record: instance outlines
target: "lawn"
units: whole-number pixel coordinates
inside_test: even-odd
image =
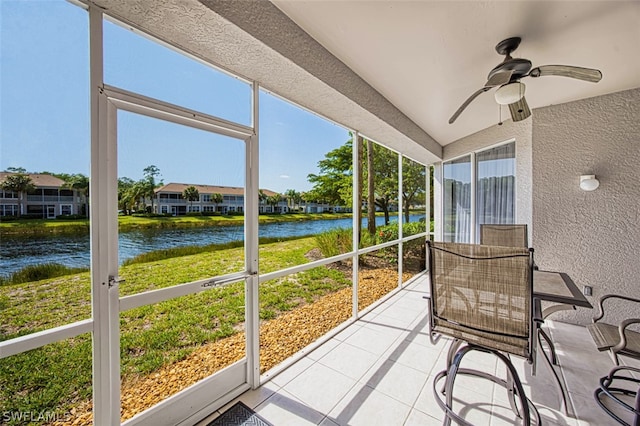
[[[131,310],[121,313],[121,372],[125,381],[148,376],[162,368],[184,359],[203,346],[242,331],[244,319],[244,283],[237,283]],[[0,411],[51,411],[66,413],[79,403],[91,399],[91,340],[90,335],[83,335],[0,360]],[[0,340],[5,340],[29,333],[88,318],[91,314],[89,272],[39,281],[0,287]],[[126,281],[119,286],[121,296],[243,270],[243,248],[232,248],[163,260],[122,266],[120,273]],[[350,285],[350,281],[335,270],[322,267],[266,283],[260,289],[260,310],[262,319],[274,318],[286,312]],[[305,255],[317,245],[313,237],[260,246],[261,273],[272,271],[309,262]]]

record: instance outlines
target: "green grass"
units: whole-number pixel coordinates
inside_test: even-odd
[[[184,358],[202,345],[236,333],[244,320],[244,283],[238,283],[122,312],[120,316],[121,336],[121,368],[123,376],[152,373],[160,367]],[[48,411],[64,412],[91,395],[91,337],[83,335],[0,360],[0,411]],[[90,274],[83,273],[0,287],[0,341],[84,319],[91,317]],[[241,246],[128,265],[120,268],[120,276],[126,280],[119,288],[121,296],[243,270],[244,252]],[[263,283],[259,290],[261,319],[272,318],[305,302],[311,302],[322,295],[350,285],[350,281],[337,271],[320,266],[311,270]],[[313,237],[260,245],[260,264],[262,274],[309,262],[305,254],[317,246]]]

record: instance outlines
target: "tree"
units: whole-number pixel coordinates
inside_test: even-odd
[[[353,179],[352,150],[352,140],[350,139],[343,145],[325,154],[325,159],[318,161],[319,174],[308,174],[308,181],[314,185],[311,191],[313,199],[326,202],[333,205],[351,206],[352,202],[352,198],[353,190],[352,185]]]
[[[297,211],[297,208],[302,200],[301,194],[297,191],[293,189],[289,189],[285,191],[285,195],[287,199],[287,204],[290,209],[290,210],[294,210]]]
[[[377,144],[373,144],[373,170],[366,170],[368,180],[373,176],[374,184],[374,204],[384,212],[385,221],[385,225],[389,225],[389,213],[391,205],[398,200],[398,154]]]
[[[26,174],[27,172],[25,168],[21,167],[9,167],[4,171],[6,172],[13,173]]]
[[[144,196],[151,198],[151,212],[154,212],[154,206],[155,190],[158,186],[162,185],[162,181],[156,182],[156,177],[160,176],[160,172],[159,168],[154,165],[150,165],[143,169],[144,180],[145,186],[145,192]]]
[[[370,235],[374,235],[376,230],[375,213],[375,179],[374,154],[373,141],[367,140],[367,190],[368,197],[367,198],[367,216],[368,220],[367,229]]]
[[[403,209],[406,223],[410,222],[410,207],[415,204],[418,203],[424,204],[426,202],[425,197],[426,171],[425,166],[403,157],[403,182],[402,195]]]
[[[210,199],[215,205],[215,210],[217,211],[218,204],[222,203],[224,199],[223,195],[219,193],[213,193],[212,195],[211,193]]]
[[[126,214],[130,214],[135,200],[134,196],[132,189],[136,183],[132,179],[125,177],[121,177],[123,178],[118,178],[118,208]]]
[[[198,189],[194,186],[192,185],[184,189],[183,194],[182,193],[183,197],[184,198],[190,202],[190,210],[192,213],[193,209],[193,201],[195,201],[199,200],[200,196]]]
[[[283,197],[279,194],[276,194],[269,196],[266,201],[268,205],[272,206],[272,212],[275,213],[275,209],[277,205],[278,205],[282,198]]]
[[[26,194],[35,190],[36,189],[31,178],[26,173],[15,173],[17,174],[8,175],[0,185],[3,190],[17,193],[19,196],[21,206],[20,213],[24,215],[26,208]]]
[[[79,174],[61,175],[54,175],[65,181],[63,186],[77,191],[77,193],[81,195],[83,201],[82,208],[84,214],[88,216],[89,212],[88,209],[89,189],[90,183],[88,177],[82,174],[78,173]]]

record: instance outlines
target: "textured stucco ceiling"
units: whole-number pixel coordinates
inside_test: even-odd
[[[447,121],[464,100],[483,85],[490,70],[503,59],[493,50],[496,44],[507,37],[520,36],[523,42],[512,56],[530,59],[534,65],[561,64],[598,68],[604,73],[601,82],[594,84],[562,77],[526,78],[526,97],[531,109],[634,88],[640,85],[640,1],[346,1],[272,0],[278,7],[336,56],[362,77],[440,143],[444,145],[496,123],[500,113],[492,92],[481,95],[463,113],[453,125]]]
[[[640,1],[380,1],[253,0],[248,1],[198,0],[93,0],[114,16],[199,57],[258,82],[265,88],[422,161],[429,162],[441,157],[441,147],[497,123],[500,112],[491,92],[479,96],[451,126],[448,118],[468,96],[484,84],[488,72],[503,59],[494,50],[495,44],[506,37],[519,36],[524,40],[513,56],[529,58],[535,65],[562,64],[599,68],[603,73],[602,81],[596,84],[560,77],[526,78],[526,96],[535,116],[535,108],[606,94],[640,86]],[[509,115],[506,109],[502,113],[503,120]]]

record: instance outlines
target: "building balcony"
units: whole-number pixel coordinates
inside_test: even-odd
[[[243,394],[197,424],[205,426],[236,402],[241,401],[273,425],[424,425],[441,425],[444,417],[433,395],[433,377],[445,368],[449,339],[441,338],[435,346],[429,339],[427,303],[422,297],[427,294],[427,280],[423,278],[401,290],[363,317],[277,375],[270,377],[268,372],[262,379],[269,380],[258,388]],[[593,397],[599,378],[606,375],[613,366],[608,354],[598,352],[585,327],[548,320],[545,325],[555,343],[559,359],[559,376],[568,393],[569,415],[564,411],[560,392],[549,368],[538,354],[536,376],[531,375],[531,367],[522,359],[512,357],[526,393],[538,409],[544,424],[559,425],[603,425],[614,423],[596,404]],[[511,411],[505,389],[487,380],[468,376],[460,376],[454,387],[454,407],[468,421],[476,425],[508,425],[521,424]],[[462,366],[500,375],[504,369],[493,355],[475,352],[464,359]]]

